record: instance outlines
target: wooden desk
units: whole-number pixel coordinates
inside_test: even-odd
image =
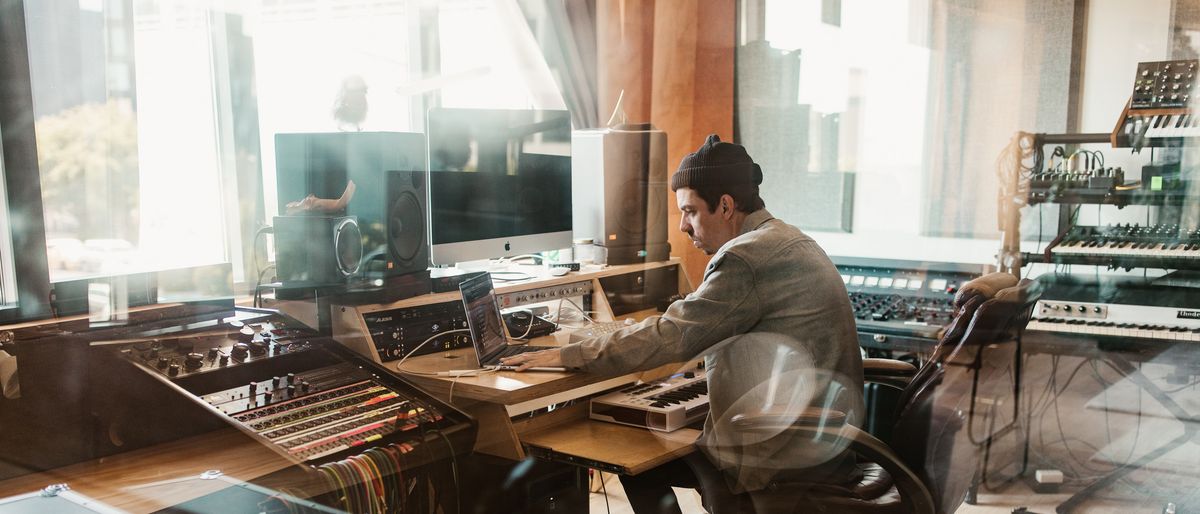
[[[635,474],[691,452],[700,431],[685,429],[669,434],[658,433],[645,429],[595,421],[588,419],[586,397],[640,380],[653,380],[680,371],[684,364],[667,365],[647,372],[608,377],[578,372],[494,372],[462,377],[436,376],[438,372],[473,369],[478,365],[473,349],[466,348],[408,358],[400,369],[388,366],[430,393],[470,413],[478,419],[480,428],[475,451],[519,461],[529,455],[625,474]],[[613,320],[613,312],[598,278],[676,264],[668,262],[626,266],[515,285],[502,285],[496,289],[501,294],[589,279],[593,280],[593,304],[598,320]],[[568,343],[570,329],[564,329],[553,334],[531,340],[528,344],[542,346],[558,346]],[[622,315],[639,321],[657,313],[653,308]],[[458,293],[442,293],[424,301],[444,301],[458,297]],[[680,294],[692,291],[686,279],[680,274]]]
[[[518,461],[528,454],[614,472],[635,474],[690,452],[698,431],[685,429],[667,435],[636,428],[588,420],[586,396],[646,377],[658,377],[679,370],[677,366],[617,377],[605,377],[582,373],[524,373],[508,372],[457,378],[402,373],[403,377],[478,417],[480,430],[476,450]],[[312,476],[239,431],[228,429],[0,482],[0,498],[36,491],[55,483],[68,483],[73,490],[118,508],[134,512],[151,512],[214,492],[193,487],[147,487],[164,481],[195,476],[214,468],[232,478],[275,489],[320,492],[325,485],[310,482]],[[599,285],[599,277],[677,264],[673,262],[609,268],[593,274],[576,274],[523,284],[500,286],[501,293],[591,279],[596,285],[593,301],[598,320],[612,320],[612,312]],[[410,358],[405,364],[406,370],[426,373],[473,368],[476,364],[471,348]],[[534,345],[564,344],[569,336],[564,332],[531,341]],[[456,292],[404,300],[407,304],[442,301]],[[641,320],[653,311],[642,311],[628,315]],[[691,292],[681,275],[680,292]]]
[[[463,377],[435,376],[437,372],[476,367],[474,350],[462,349],[410,358],[399,373],[428,392],[470,413],[478,419],[480,428],[475,451],[515,460],[524,459],[528,454],[624,474],[635,474],[691,452],[699,431],[689,429],[663,434],[640,428],[589,420],[586,397],[639,380],[651,380],[672,374],[689,365],[672,364],[644,372],[611,377],[579,372],[495,372]],[[561,332],[532,340],[529,344],[552,346],[565,343],[570,333]],[[583,400],[565,408],[543,411],[545,407],[573,401]],[[639,319],[651,315],[651,311],[642,311],[631,316]]]
[[[162,481],[200,475],[207,470],[217,470],[234,479],[249,481],[292,467],[291,463],[237,430],[230,428],[44,472],[25,475],[0,482],[0,498],[36,491],[53,484],[66,483],[75,491],[112,506],[131,512],[152,512],[202,496],[229,485],[223,482],[213,482],[214,489],[190,487],[154,488],[153,492],[138,489]],[[297,473],[272,485],[256,480],[262,486],[275,488],[299,488],[311,486],[303,480],[304,474]]]

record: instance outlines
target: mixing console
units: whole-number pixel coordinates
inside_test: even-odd
[[[443,418],[439,410],[414,397],[379,382],[368,372],[348,363],[343,363],[289,376],[275,376],[269,381],[226,390],[203,396],[205,401],[284,449],[293,456],[305,461],[316,459],[381,439],[390,434],[421,428],[438,428]]]
[[[834,261],[842,275],[856,319],[860,345],[868,348],[893,349],[898,342],[912,350],[935,343],[941,330],[953,317],[953,299],[959,288],[968,281],[981,275],[986,271],[985,266],[895,260],[835,257]]]
[[[464,452],[473,446],[474,428],[468,416],[426,394],[341,345],[275,316],[253,322],[229,326],[222,332],[131,343],[120,352],[141,369],[167,383],[298,462],[317,463],[333,461],[378,445],[431,443],[442,451]],[[422,452],[435,459],[433,452]]]
[[[312,333],[298,324],[294,327],[287,322],[277,318],[263,318],[253,322],[232,321],[225,324],[220,334],[207,333],[203,335],[190,334],[156,338],[137,342],[123,350],[127,357],[172,378],[181,377],[234,367],[270,358],[274,356],[307,350],[312,347],[308,338]]]

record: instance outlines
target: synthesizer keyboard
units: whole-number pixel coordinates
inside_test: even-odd
[[[1078,255],[1112,257],[1162,259],[1200,259],[1200,229],[1181,230],[1179,226],[1164,224],[1144,226],[1136,224],[1123,224],[1100,227],[1086,226],[1072,227],[1059,243],[1050,249],[1051,255]]]
[[[590,415],[592,419],[668,432],[677,430],[703,419],[708,413],[709,408],[706,375],[703,369],[673,375],[665,381],[632,385],[592,399],[590,403]]]
[[[1047,286],[1042,298],[1035,306],[1027,330],[1094,337],[1099,340],[1120,341],[1200,342],[1200,295],[1187,288],[1163,286],[1135,279],[1086,279],[1047,276],[1038,279]]]
[[[1200,116],[1193,114],[1188,106],[1195,88],[1198,60],[1186,60],[1146,62],[1139,63],[1130,102],[1120,115],[1118,123],[1111,136],[1113,147],[1133,147],[1154,146],[1165,140],[1200,136]]]

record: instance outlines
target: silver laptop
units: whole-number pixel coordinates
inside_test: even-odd
[[[502,369],[512,369],[500,366],[501,358],[523,353],[558,348],[550,346],[509,345],[504,329],[495,295],[494,287],[489,274],[485,273],[464,281],[459,286],[473,344],[480,367],[496,367]],[[549,371],[566,371],[566,368],[537,368]]]

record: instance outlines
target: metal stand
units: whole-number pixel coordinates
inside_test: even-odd
[[[1101,490],[1133,471],[1140,469],[1163,455],[1196,438],[1198,432],[1196,423],[1189,422],[1190,414],[1147,378],[1135,367],[1119,356],[1110,356],[1106,360],[1150,395],[1172,414],[1177,419],[1184,423],[1184,434],[1149,452],[1132,462],[1121,465],[1103,477],[1073,495],[1056,507],[1057,514],[1066,514],[1071,512],[1082,503]]]

